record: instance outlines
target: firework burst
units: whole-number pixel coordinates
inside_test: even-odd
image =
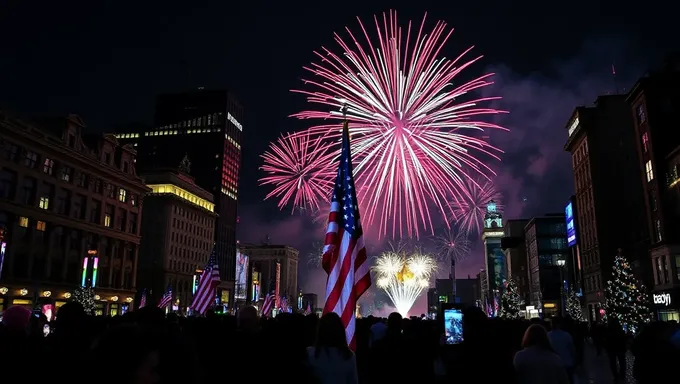
[[[324,246],[322,242],[315,242],[311,244],[311,249],[308,255],[308,259],[307,261],[308,265],[316,267],[321,267],[322,263],[323,254],[323,250]]]
[[[376,274],[377,286],[384,290],[398,311],[403,317],[407,317],[409,311],[418,297],[429,285],[429,281],[432,275],[436,270],[437,263],[435,259],[418,251],[410,254],[406,253],[385,252],[378,258],[376,264],[373,268]]]
[[[437,252],[437,257],[438,261],[448,261],[453,260],[457,262],[466,258],[469,254],[471,249],[470,248],[471,244],[465,232],[453,229],[447,229],[444,234],[435,238],[438,247]]]
[[[360,206],[364,207],[363,218],[368,225],[377,224],[379,235],[418,237],[421,228],[433,232],[433,207],[442,216],[450,215],[446,202],[450,199],[470,198],[466,183],[470,176],[477,174],[488,178],[493,172],[482,158],[496,158],[500,150],[486,142],[485,129],[505,129],[490,122],[481,121],[482,117],[503,112],[479,105],[498,98],[464,98],[471,92],[492,84],[487,74],[470,81],[456,81],[459,74],[481,58],[463,59],[470,49],[452,60],[438,56],[452,32],[444,22],[438,22],[428,34],[425,30],[425,17],[419,26],[408,25],[404,30],[398,25],[395,11],[374,18],[378,40],[372,40],[362,22],[358,20],[366,43],[361,43],[348,28],[349,43],[336,34],[335,39],[343,52],[339,55],[326,48],[316,54],[321,61],[305,68],[315,76],[303,81],[313,90],[293,90],[306,96],[308,102],[318,108],[293,114],[298,119],[323,119],[327,122],[297,134],[304,137],[318,137],[332,145],[332,153],[338,154],[340,149],[340,122],[345,118],[339,110],[346,105],[352,140],[352,147]]]
[[[499,213],[503,212],[504,208],[500,203],[502,196],[492,182],[484,180],[477,182],[469,181],[466,183],[469,193],[463,198],[456,199],[449,204],[453,210],[453,215],[456,225],[459,230],[471,235],[476,235],[481,233],[488,203],[493,200],[496,204],[496,208]]]
[[[260,179],[260,185],[273,185],[274,189],[266,195],[265,199],[275,197],[279,198],[278,207],[282,208],[287,204],[292,202],[294,213],[296,208],[300,208],[304,211],[308,209],[319,209],[319,202],[329,196],[333,183],[334,172],[329,166],[335,154],[329,151],[329,145],[325,144],[320,138],[312,138],[308,135],[288,135],[280,137],[276,142],[270,144],[269,149],[261,156],[264,160],[264,165],[260,168],[269,175]]]

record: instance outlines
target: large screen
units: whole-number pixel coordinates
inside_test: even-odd
[[[577,241],[576,234],[575,222],[573,204],[570,200],[567,204],[565,208],[565,212],[567,232],[567,238],[569,247],[575,246]]]
[[[245,300],[247,297],[248,285],[248,256],[244,254],[237,250],[236,259],[236,282],[235,293],[234,298],[238,300]]]

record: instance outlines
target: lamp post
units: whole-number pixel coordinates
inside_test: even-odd
[[[565,294],[564,289],[563,268],[566,264],[566,260],[562,259],[558,259],[557,264],[559,269],[560,281],[560,302],[561,300],[560,310],[561,316],[564,317],[565,307],[565,299],[564,301]]]

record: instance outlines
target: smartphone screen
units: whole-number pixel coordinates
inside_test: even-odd
[[[461,309],[455,308],[451,308],[447,309],[444,309],[444,326],[445,330],[446,344],[450,345],[453,344],[459,344],[463,342],[463,314]]]

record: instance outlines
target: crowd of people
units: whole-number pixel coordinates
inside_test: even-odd
[[[456,345],[445,345],[440,322],[416,318],[404,319],[396,312],[385,319],[369,317],[356,320],[356,352],[348,347],[342,322],[336,314],[316,315],[281,314],[274,318],[260,318],[254,306],[242,308],[236,317],[208,314],[204,317],[183,318],[149,306],[117,317],[88,317],[81,305],[74,302],[60,307],[56,320],[45,326],[46,320],[21,307],[12,307],[5,311],[0,329],[0,359],[5,379],[14,372],[28,382],[45,380],[74,383],[133,384],[174,383],[182,384],[226,382],[240,380],[256,383],[293,380],[300,383],[448,383],[481,380],[491,382],[546,383],[571,383],[583,373],[584,347],[592,342],[597,351],[608,355],[614,380],[622,380],[626,371],[626,352],[630,347],[635,357],[634,374],[640,384],[665,381],[672,362],[679,361],[678,325],[673,322],[648,324],[634,339],[625,334],[617,322],[589,327],[585,324],[557,318],[550,321],[489,319],[479,308],[469,308],[463,312],[463,343]]]

